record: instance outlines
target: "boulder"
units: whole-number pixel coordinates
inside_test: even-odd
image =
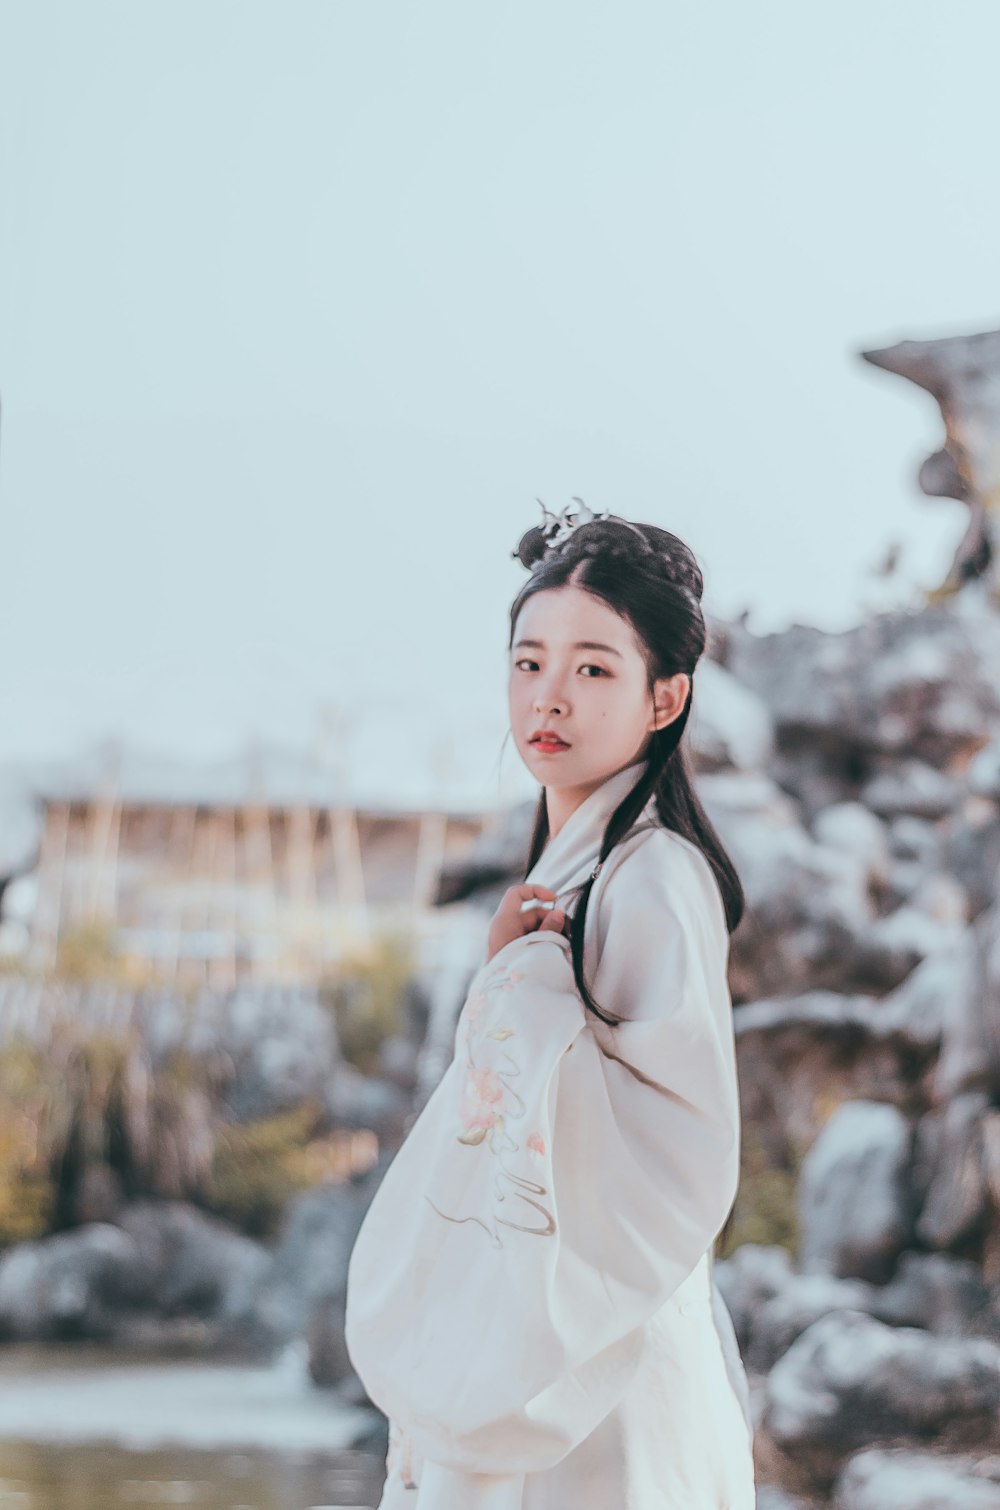
[[[906,1118],[892,1105],[871,1101],[844,1102],[831,1116],[803,1161],[796,1195],[800,1237],[799,1260],[803,1271],[822,1271],[844,1278],[854,1277],[880,1283],[889,1278],[897,1258],[913,1233],[913,1199],[909,1181],[911,1130]]]
[[[981,1458],[971,1455],[948,1455],[907,1448],[886,1449],[871,1448],[855,1455],[844,1465],[834,1485],[834,1510],[1000,1510],[1000,1457]]]
[[[756,1371],[766,1373],[806,1329],[823,1316],[838,1310],[861,1310],[871,1313],[879,1293],[875,1287],[861,1280],[840,1278],[826,1273],[793,1274],[783,1288],[761,1304],[752,1316],[746,1362]]]
[[[992,1207],[984,1148],[984,1129],[990,1114],[990,1099],[984,1091],[967,1091],[925,1115],[917,1125],[915,1144],[914,1183],[922,1204],[915,1229],[920,1242],[933,1249],[958,1249],[980,1237]]]
[[[1000,672],[996,649],[997,632],[987,635],[980,620],[949,603],[933,604],[915,613],[904,608],[875,616],[843,632],[831,634],[815,626],[799,625],[768,635],[756,636],[744,626],[732,625],[726,637],[725,666],[766,703],[774,720],[779,748],[798,751],[810,747],[823,753],[830,769],[842,777],[847,789],[867,758],[873,775],[876,755],[918,759],[933,767],[958,766],[983,746],[983,731],[1000,722]]]
[[[945,1020],[942,1049],[935,1078],[935,1097],[944,1104],[968,1089],[1000,1093],[1000,905],[1000,901],[976,919],[961,945],[955,944],[961,953],[961,989],[956,991]]]
[[[959,779],[917,759],[906,759],[883,763],[860,790],[859,801],[873,813],[884,819],[910,815],[932,821],[942,818],[956,809],[964,797],[964,787]]]
[[[890,837],[886,824],[861,801],[843,801],[834,803],[822,809],[813,820],[812,833],[817,842],[829,848],[842,851],[852,856],[863,866],[866,877],[870,882],[877,882],[887,875],[891,857]]]
[[[791,1260],[787,1250],[781,1246],[744,1243],[726,1258],[716,1260],[713,1265],[714,1280],[726,1304],[741,1348],[749,1347],[754,1320],[761,1306],[785,1288],[792,1276]]]
[[[133,1236],[108,1223],[92,1223],[80,1228],[11,1247],[0,1256],[0,1339],[35,1340],[112,1337],[122,1308],[139,1304],[145,1296],[146,1280],[142,1254]]]
[[[772,720],[764,702],[721,665],[706,655],[697,667],[697,691],[693,701],[688,734],[697,769],[702,772],[726,770],[761,770],[773,755],[774,740]]]
[[[312,1189],[292,1199],[273,1252],[271,1267],[255,1298],[254,1317],[257,1328],[277,1347],[304,1333],[310,1339],[311,1365],[324,1382],[335,1382],[342,1357],[343,1300],[350,1254],[368,1204],[389,1162],[386,1154],[362,1179]]]
[[[916,1328],[887,1326],[865,1314],[851,1310],[829,1313],[804,1330],[777,1362],[769,1375],[763,1424],[775,1443],[798,1462],[816,1483],[828,1483],[846,1457],[861,1448],[915,1438],[957,1445],[997,1446],[1000,1403],[1000,1346],[987,1340],[941,1338]]]
[[[901,1255],[895,1274],[886,1286],[874,1292],[871,1304],[865,1307],[878,1319],[890,1325],[922,1327],[939,1335],[959,1337],[983,1336],[1000,1341],[1000,1290],[990,1289],[975,1262],[947,1254],[910,1251]]]
[[[902,1010],[891,996],[884,999],[813,990],[787,999],[775,998],[742,1004],[733,1014],[744,1121],[764,1143],[775,1162],[792,1163],[816,1140],[829,1118],[831,1104],[890,1098],[903,1101],[932,1072],[937,1044],[933,1017]]]
[[[116,1220],[122,1232],[132,1241],[140,1256],[142,1277],[133,1294],[134,1301],[162,1317],[193,1316],[218,1324],[221,1331],[235,1335],[253,1316],[258,1288],[271,1267],[271,1256],[263,1246],[227,1226],[224,1222],[186,1203],[179,1201],[140,1200],[125,1208]]]
[[[756,1503],[756,1510],[812,1510],[806,1501],[775,1486],[771,1485],[759,1484],[757,1488]]]

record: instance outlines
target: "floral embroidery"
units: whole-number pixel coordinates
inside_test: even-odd
[[[497,1229],[499,1224],[536,1235],[551,1236],[557,1231],[554,1216],[543,1200],[549,1189],[516,1169],[517,1157],[524,1147],[533,1160],[546,1157],[546,1142],[537,1128],[528,1132],[522,1143],[515,1135],[518,1123],[526,1116],[526,1107],[514,1084],[523,1072],[509,1044],[519,1036],[512,1027],[494,1022],[496,1014],[490,1014],[492,994],[513,991],[525,977],[522,972],[503,965],[485,974],[478,988],[470,993],[460,1015],[457,1039],[464,1069],[464,1079],[458,1113],[458,1141],[471,1149],[484,1147],[496,1162],[492,1170],[494,1198],[497,1205],[512,1196],[542,1216],[528,1224],[495,1214],[492,1228],[475,1216],[459,1217],[446,1214],[428,1196],[424,1197],[444,1219],[460,1223],[470,1220],[487,1232],[495,1247],[504,1247]],[[515,1204],[518,1214],[530,1215]]]

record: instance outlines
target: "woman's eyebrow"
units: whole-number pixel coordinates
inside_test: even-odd
[[[588,649],[603,651],[621,658],[621,653],[609,645],[599,642],[582,641],[577,643],[571,648]],[[521,639],[514,644],[514,649],[525,647],[544,649],[544,642],[534,639]]]

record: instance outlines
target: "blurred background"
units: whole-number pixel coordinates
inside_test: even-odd
[[[1000,14],[986,1],[797,5],[505,5],[158,0],[0,3],[0,1504],[45,1510],[165,1503],[248,1510],[377,1505],[386,1426],[352,1373],[341,1335],[346,1258],[378,1179],[449,1061],[456,1016],[502,890],[522,874],[536,792],[506,732],[506,611],[525,574],[511,553],[524,530],[574,497],[682,535],[703,565],[710,636],[687,736],[703,800],[739,868],[749,903],[730,956],[745,1125],[743,1182],[716,1268],[752,1379],[761,1510],[996,1510],[1000,1503],[1000,363],[994,85]]]

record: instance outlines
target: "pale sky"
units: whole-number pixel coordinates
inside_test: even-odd
[[[706,609],[765,632],[798,620],[836,629],[941,578],[965,524],[961,505],[920,495],[915,469],[943,436],[933,400],[859,360],[860,348],[999,325],[996,86],[1000,9],[990,0],[880,0],[642,3],[275,0],[0,0],[0,757],[59,753],[119,731],[156,749],[199,757],[226,754],[254,732],[294,744],[314,740],[323,718],[368,721],[379,758],[483,761],[488,785],[505,727],[506,610],[525,573],[509,555],[522,531],[572,497],[674,530],[693,547],[706,573]],[[903,581],[886,590],[868,576],[892,541],[903,542]]]

